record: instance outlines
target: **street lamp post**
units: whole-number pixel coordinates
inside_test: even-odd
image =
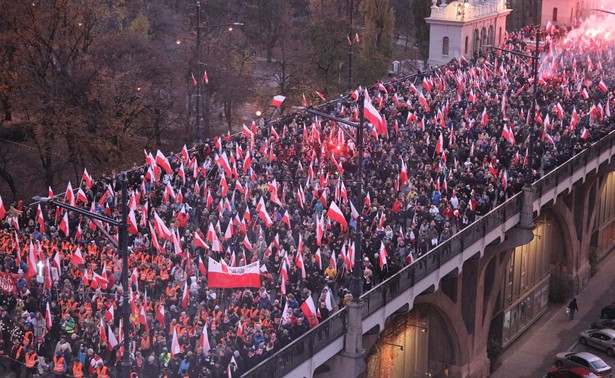
[[[55,205],[55,206],[69,210],[91,219],[106,223],[119,229],[119,243],[116,244],[108,233],[104,233],[107,238],[118,248],[118,252],[122,257],[122,271],[121,280],[123,292],[122,298],[123,340],[123,345],[124,349],[122,359],[122,377],[126,378],[130,377],[132,363],[130,357],[130,322],[128,276],[128,236],[127,232],[128,228],[127,220],[128,216],[128,203],[127,180],[126,173],[120,173],[121,191],[121,206],[122,208],[121,221],[109,217],[94,213],[84,209],[72,206],[63,202],[58,201],[52,198],[44,197],[33,197],[34,200]],[[99,229],[103,228],[94,222]]]
[[[353,27],[354,5],[354,0],[349,0],[349,33],[348,37],[349,41],[348,62],[348,90],[351,91],[352,89],[352,77],[353,71],[352,67],[353,53]]]
[[[362,310],[363,304],[360,298],[362,293],[362,236],[361,223],[363,203],[362,171],[364,148],[363,144],[364,110],[364,96],[361,92],[358,99],[359,111],[359,123],[352,122],[317,111],[309,108],[306,112],[344,124],[357,128],[357,135],[356,142],[358,146],[358,150],[356,178],[357,208],[361,210],[356,221],[356,227],[354,232],[355,242],[355,252],[353,273],[351,283],[351,289],[352,299],[347,306],[347,317],[345,334],[344,339],[344,349],[341,356],[345,358],[350,358],[350,364],[355,370],[346,375],[359,376],[365,371],[365,365],[364,360],[365,350],[362,343],[363,334],[362,327]]]
[[[536,41],[534,54],[530,55],[514,51],[493,46],[489,46],[493,49],[532,59],[533,94],[533,103],[530,110],[530,115],[531,119],[529,123],[530,128],[529,133],[528,160],[528,168],[526,172],[525,181],[525,186],[532,186],[534,177],[533,175],[534,155],[534,149],[536,134],[535,135],[536,123],[536,110],[538,81],[538,66],[540,42],[540,29],[536,27],[536,32],[535,37]]]
[[[203,74],[201,68],[202,63],[200,58],[201,44],[201,33],[202,29],[207,28],[212,29],[227,26],[243,26],[245,23],[236,22],[213,25],[209,25],[201,26],[201,10],[200,1],[196,1],[196,63],[197,67],[196,78],[196,106],[195,110],[196,114],[195,129],[195,144],[200,144],[202,140],[201,119],[201,101]]]
[[[363,138],[364,110],[364,94],[362,93],[358,97],[359,111],[359,123],[353,122],[330,115],[310,108],[306,112],[353,127],[357,129],[357,134],[356,143],[358,147],[358,160],[356,189],[357,203],[356,209],[362,209],[363,199],[362,177],[364,148]],[[352,301],[356,303],[360,303],[360,297],[362,293],[362,271],[361,267],[362,261],[362,237],[361,220],[362,216],[360,212],[356,222],[356,228],[354,232],[355,242],[355,250],[354,263],[355,267],[351,283],[351,292],[353,297]]]

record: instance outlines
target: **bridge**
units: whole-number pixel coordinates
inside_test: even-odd
[[[368,342],[370,336],[382,332],[392,315],[411,311],[416,303],[417,297],[441,291],[441,282],[447,277],[460,277],[467,266],[479,266],[472,269],[480,281],[469,286],[483,288],[485,295],[484,302],[479,297],[469,310],[458,303],[454,306],[462,313],[457,316],[457,323],[465,323],[466,332],[459,332],[458,326],[451,326],[456,357],[444,376],[488,376],[488,360],[486,356],[488,325],[477,324],[476,319],[491,320],[495,299],[489,299],[489,286],[496,286],[497,273],[505,271],[500,267],[508,264],[512,249],[529,243],[534,237],[534,222],[544,210],[555,206],[558,200],[567,202],[561,206],[570,210],[567,219],[562,223],[569,225],[565,238],[570,239],[568,255],[587,257],[591,227],[582,225],[595,223],[594,201],[605,185],[607,175],[612,171],[611,162],[615,152],[615,131],[611,133],[544,176],[472,224],[361,296],[361,304],[348,306],[334,313],[327,319],[246,373],[241,377],[268,377],[357,376],[365,371],[365,357],[367,350],[362,345]],[[482,261],[501,253],[505,253],[489,274],[480,272]],[[587,280],[589,262],[570,270],[579,283]],[[468,339],[472,347],[464,351]],[[327,366],[321,374],[316,368]],[[455,323],[455,316],[451,316],[449,324]],[[482,307],[486,315],[477,314]],[[468,286],[466,277],[461,283]],[[494,281],[493,285],[486,277]]]

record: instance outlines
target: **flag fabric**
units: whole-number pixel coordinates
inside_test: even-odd
[[[82,179],[86,186],[91,189],[92,185],[92,177],[88,174],[87,169],[84,168],[84,171],[82,175]]]
[[[328,218],[337,222],[344,227],[348,227],[348,223],[345,218],[342,212],[336,204],[335,202],[332,202],[327,212],[327,216]]]
[[[369,122],[375,127],[378,134],[383,134],[386,127],[383,121],[382,117],[376,108],[374,107],[369,98],[369,94],[365,90],[364,105],[364,116],[367,120]]]
[[[109,349],[112,350],[119,344],[117,339],[112,331],[109,324],[108,326],[107,324],[107,337],[108,341]]]
[[[271,105],[276,107],[280,107],[284,101],[286,97],[281,95],[275,95],[273,99]]]
[[[202,331],[200,343],[202,349],[203,355],[207,356],[209,354],[210,348],[210,344],[208,339],[207,324],[205,324]]]
[[[316,317],[317,313],[315,305],[313,300],[311,296],[308,296],[306,300],[304,302],[300,307],[300,308],[303,312],[308,320],[312,318],[312,317]]]
[[[170,352],[173,358],[177,354],[181,353],[181,348],[178,339],[177,333],[177,329],[175,327],[173,330],[172,342]]]
[[[49,302],[47,302],[46,305],[45,318],[45,322],[47,330],[50,330],[52,327],[53,322],[52,321],[52,314],[51,314]]]
[[[223,265],[210,257],[209,260],[209,269],[207,274],[209,287],[212,288],[238,288],[251,287],[260,288],[261,285],[259,263],[255,262],[251,264],[239,267],[231,267]]]

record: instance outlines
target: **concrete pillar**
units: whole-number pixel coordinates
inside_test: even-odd
[[[522,190],[523,196],[523,202],[521,211],[519,227],[526,229],[534,229],[533,220],[533,204],[535,195],[534,190],[531,186],[525,185]]]
[[[342,368],[337,372],[344,372],[342,375],[349,377],[358,377],[366,371],[366,365],[364,359],[366,353],[362,343],[362,302],[356,302],[352,301],[348,303],[348,311],[347,328],[344,341],[344,351],[340,354],[341,358],[336,361],[336,368]]]

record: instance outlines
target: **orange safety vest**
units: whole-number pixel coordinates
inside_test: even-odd
[[[38,355],[35,353],[31,353],[30,355],[26,355],[26,362],[25,364],[26,368],[33,368],[38,358]]]
[[[56,355],[53,359],[54,363],[53,371],[57,373],[64,373],[64,357],[59,357],[59,359]]]
[[[31,331],[27,331],[24,337],[24,341],[23,342],[24,346],[28,346],[32,344],[33,340],[33,332]]]
[[[110,376],[108,374],[108,368],[105,366],[101,367],[103,368],[97,368],[96,371],[99,378],[110,378]]]
[[[75,362],[72,369],[73,377],[76,378],[80,378],[84,376],[83,371],[83,364],[82,366],[81,362],[78,361],[76,362]]]

